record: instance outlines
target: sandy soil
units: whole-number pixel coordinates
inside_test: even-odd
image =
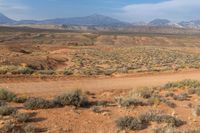
[[[182,119],[188,123],[178,128],[179,130],[194,129],[199,127],[200,125],[199,117],[194,117],[191,112],[191,108],[186,107],[191,102],[196,105],[200,104],[200,101],[194,101],[195,97],[192,97],[190,101],[175,102],[178,106],[174,109],[167,106],[163,104],[156,106],[142,106],[126,108],[121,108],[116,105],[110,106],[105,106],[100,107],[102,113],[97,113],[93,112],[91,108],[82,108],[74,109],[73,107],[69,107],[49,109],[42,109],[28,112],[36,112],[36,121],[29,123],[42,129],[46,133],[95,133],[93,132],[102,133],[121,133],[115,125],[115,121],[119,118],[127,115],[134,116],[144,113],[150,110],[161,110],[168,114],[175,114]],[[13,82],[13,80],[5,82],[6,83],[1,82],[0,87],[8,88],[10,90],[17,93],[19,95],[27,96],[36,97],[40,96],[46,98],[51,98],[64,92],[70,89],[79,88],[85,91],[89,91],[95,93],[92,95],[88,95],[89,101],[109,101],[113,102],[115,97],[123,95],[126,95],[129,89],[134,89],[139,87],[152,86],[159,86],[164,84],[170,81],[174,81],[186,79],[191,79],[200,80],[200,71],[192,71],[190,72],[164,73],[162,74],[152,74],[136,76],[105,77],[103,78],[73,78],[57,80],[39,80],[34,79],[22,80],[18,79],[17,82]],[[147,129],[139,131],[127,131],[127,133],[133,133],[137,132],[142,133],[149,133],[155,128],[163,125],[152,123]],[[14,105],[19,108],[23,113],[28,111],[23,109],[23,105]]]
[[[66,91],[66,90],[73,89],[81,89],[85,91],[97,92],[101,92],[107,90],[114,90],[118,89],[119,90],[134,89],[140,87],[146,87],[146,86],[150,87],[159,86],[164,84],[168,82],[181,80],[188,79],[200,80],[200,71],[190,71],[186,72],[168,73],[154,74],[150,74],[138,76],[121,76],[117,77],[97,78],[74,78],[55,80],[57,81],[51,80],[44,81],[42,80],[30,80],[32,79],[22,81],[15,79],[18,81],[14,83],[12,79],[11,82],[0,82],[0,87],[8,88],[10,90],[17,93],[17,94],[21,94],[33,96],[38,96],[51,97],[57,95]]]

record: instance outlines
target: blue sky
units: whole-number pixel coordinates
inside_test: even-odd
[[[200,0],[0,0],[0,12],[1,12],[10,17],[17,20],[22,19],[41,19],[70,17],[85,16],[97,13],[98,14],[106,15],[112,17],[125,21],[131,22],[142,21],[149,21],[155,18],[164,18],[169,19],[173,21],[187,20],[196,19],[200,18]]]

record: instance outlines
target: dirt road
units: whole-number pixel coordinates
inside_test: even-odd
[[[147,75],[139,76],[120,77],[104,78],[97,78],[91,79],[93,78],[79,79],[68,79],[56,81],[32,81],[20,82],[0,83],[0,87],[8,88],[8,89],[17,93],[32,96],[41,96],[50,97],[64,92],[69,89],[72,89],[79,88],[86,91],[97,92],[106,90],[119,89],[128,89],[141,87],[148,86],[157,86],[162,85],[170,81],[174,81],[186,79],[191,79],[200,80],[200,71],[195,71],[191,72],[185,72],[162,74]]]

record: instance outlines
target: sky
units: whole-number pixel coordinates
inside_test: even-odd
[[[64,18],[75,17],[86,16],[94,14],[100,14],[108,16],[124,21],[131,22],[150,21],[156,18],[168,19],[172,21],[183,21],[191,20],[200,19],[200,0],[0,0],[0,12],[13,19],[20,20],[34,19],[37,20],[56,18]]]

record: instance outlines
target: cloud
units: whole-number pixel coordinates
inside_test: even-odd
[[[172,0],[163,2],[158,3],[144,4],[136,4],[128,5],[122,8],[119,13],[118,13],[115,15],[121,18],[129,21],[149,21],[156,18],[164,18],[169,19],[173,21],[191,20],[194,19],[200,19],[200,13],[199,15],[200,9],[200,0]]]

